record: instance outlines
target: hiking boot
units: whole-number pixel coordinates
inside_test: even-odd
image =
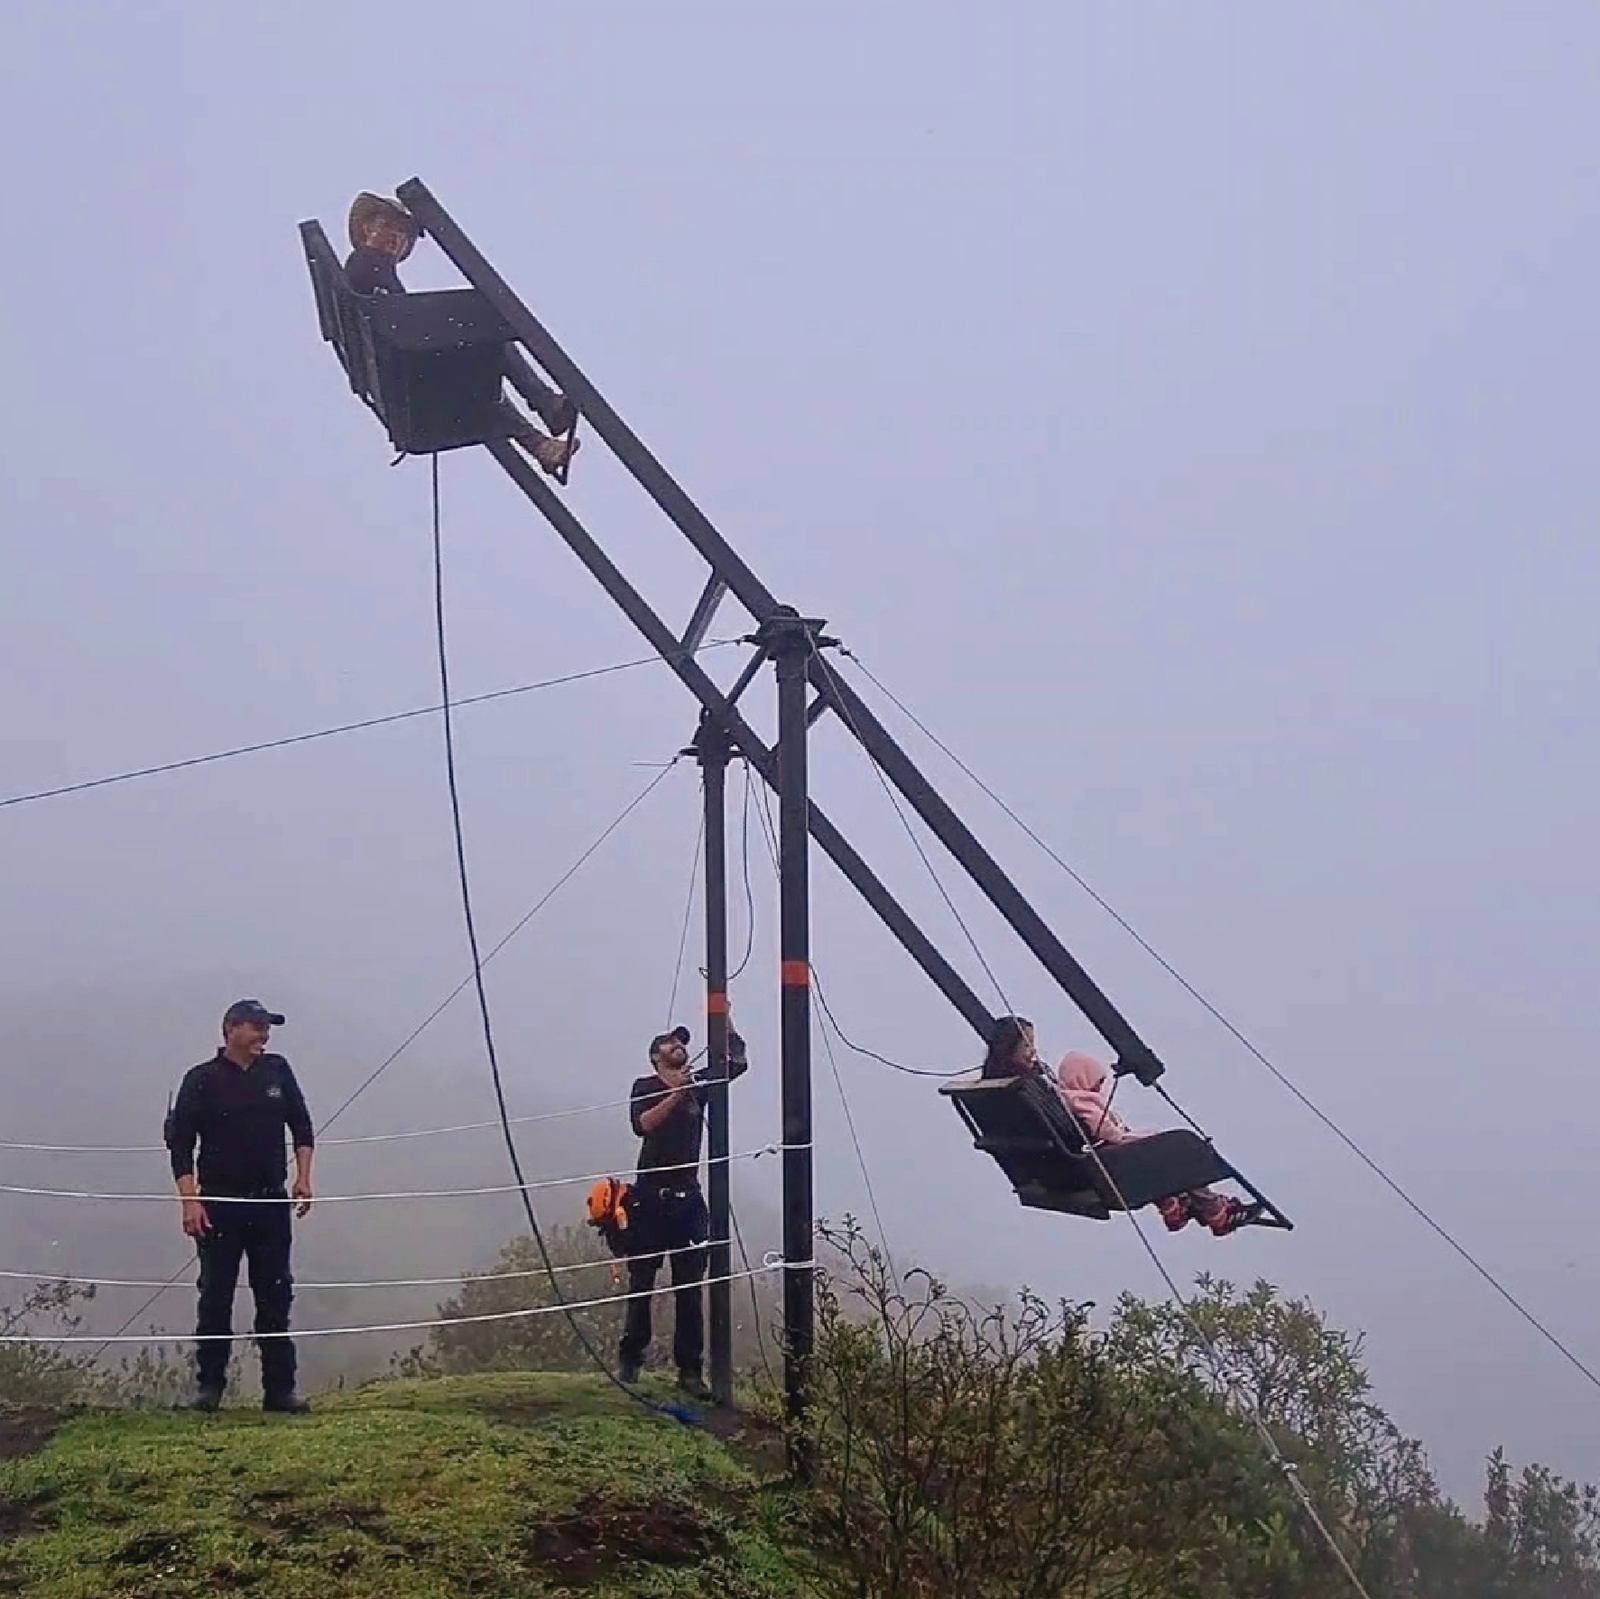
[[[704,1381],[699,1371],[685,1368],[678,1371],[677,1382],[677,1389],[687,1397],[701,1403],[711,1403],[715,1397]]]
[[[219,1410],[222,1403],[224,1390],[219,1387],[204,1386],[199,1388],[186,1408],[193,1411],[203,1413],[213,1413]]]
[[[308,1402],[292,1391],[283,1393],[269,1394],[263,1397],[262,1409],[267,1412],[294,1415],[303,1415],[309,1413],[311,1407]]]

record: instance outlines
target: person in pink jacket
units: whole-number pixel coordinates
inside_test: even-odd
[[[1089,1143],[1119,1144],[1150,1135],[1132,1129],[1117,1115],[1111,1105],[1110,1074],[1105,1064],[1083,1051],[1066,1053],[1056,1070],[1057,1089]],[[1205,1187],[1161,1199],[1157,1205],[1167,1229],[1176,1232],[1195,1219],[1219,1237],[1235,1231],[1247,1212],[1242,1202]]]

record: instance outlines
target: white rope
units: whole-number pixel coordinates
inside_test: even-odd
[[[325,1148],[373,1144],[500,1129],[498,1120],[339,1138],[318,1139],[318,1147]],[[0,1150],[60,1154],[166,1154],[168,1148],[163,1144],[123,1146],[119,1145],[80,1145],[0,1140]],[[528,1125],[628,1107],[632,1102],[629,1098],[557,1111],[511,1118],[513,1125]]]
[[[459,1273],[449,1277],[347,1281],[294,1281],[295,1291],[449,1287],[474,1282],[509,1280],[548,1276],[546,1269],[542,1266],[510,1270]],[[99,1288],[167,1289],[178,1286],[179,1279],[152,1280],[88,1277],[47,1271],[31,1272],[0,1270],[0,1280],[19,1281]],[[609,1257],[550,1268],[559,1274],[621,1264],[619,1257]],[[711,1240],[705,1245],[689,1245],[657,1252],[664,1258],[718,1245],[726,1240]]]
[[[190,1333],[98,1335],[80,1334],[0,1334],[0,1345],[62,1346],[105,1343],[160,1345],[212,1341],[251,1341],[272,1338],[294,1339],[425,1330],[447,1326],[493,1323],[617,1304],[636,1298],[646,1298],[656,1290],[612,1294],[593,1299],[471,1315],[364,1325],[257,1333],[199,1335]],[[760,1266],[700,1281],[701,1286],[737,1281],[788,1268],[789,1263],[766,1256]],[[794,1269],[815,1269],[815,1261],[793,1263]]]
[[[522,1185],[513,1184],[439,1190],[377,1192],[317,1197],[309,1203],[316,1205],[369,1201],[389,1201],[442,1198],[480,1197],[522,1192]],[[173,1203],[178,1197],[175,1192],[156,1194],[78,1191],[0,1184],[0,1192],[15,1195],[83,1200]],[[539,1180],[525,1185],[529,1191],[603,1181],[617,1175],[612,1171]],[[751,1150],[706,1161],[706,1165],[750,1159],[811,1147],[773,1143]],[[282,1205],[295,1202],[284,1198],[201,1194],[195,1196],[203,1202],[231,1205],[243,1204]],[[696,1162],[650,1168],[652,1176],[667,1172],[696,1171],[701,1163]]]

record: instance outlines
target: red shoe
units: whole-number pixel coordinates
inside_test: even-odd
[[[1208,1220],[1206,1224],[1215,1236],[1220,1237],[1229,1235],[1238,1229],[1246,1221],[1250,1207],[1229,1195]]]
[[[1167,1197],[1159,1202],[1158,1210],[1168,1231],[1177,1232],[1187,1225],[1192,1218],[1190,1207],[1186,1199],[1182,1195]]]

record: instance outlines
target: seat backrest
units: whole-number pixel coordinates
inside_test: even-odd
[[[1066,1154],[1081,1155],[1085,1147],[1081,1130],[1053,1087],[1039,1074],[988,1078],[972,1077],[953,1080],[944,1090],[953,1098],[970,1103],[975,1113],[995,1119],[997,1132],[1001,1124],[1018,1129],[1029,1127],[1035,1136],[1049,1136]]]
[[[312,284],[320,330],[325,341],[331,344],[347,375],[352,391],[382,416],[377,350],[365,318],[361,314],[357,298],[347,285],[342,265],[318,222],[301,223],[300,230]]]
[[[993,1157],[1020,1194],[1031,1190],[1076,1194],[1094,1190],[1093,1174],[1081,1153],[1081,1143],[1071,1120],[1054,1093],[1043,1081],[1032,1078],[966,1078],[942,1084],[940,1092],[952,1100],[972,1133],[977,1146]]]

